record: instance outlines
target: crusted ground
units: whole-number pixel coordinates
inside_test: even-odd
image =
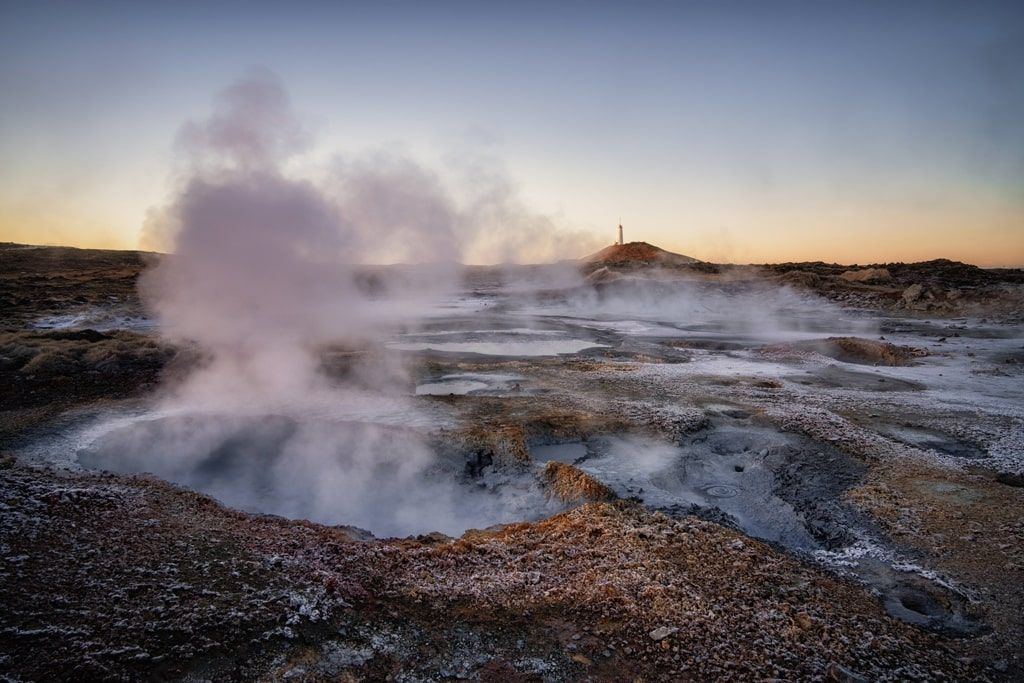
[[[347,675],[375,679],[389,674],[433,678],[473,675],[492,680],[569,678],[706,680],[713,677],[770,678],[849,677],[963,679],[984,675],[949,643],[887,617],[878,604],[858,588],[718,525],[691,518],[674,520],[632,504],[590,504],[544,521],[467,534],[459,540],[360,541],[344,529],[247,515],[224,509],[208,498],[144,478],[65,474],[10,466],[0,473],[4,565],[0,577],[2,666],[10,674],[28,679],[83,678],[131,679],[141,676],[297,676],[324,679]]]

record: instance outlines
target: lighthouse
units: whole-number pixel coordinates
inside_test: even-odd
[[[617,243],[618,245],[622,245],[624,244],[623,235],[623,227],[620,223],[618,226],[618,239]]]

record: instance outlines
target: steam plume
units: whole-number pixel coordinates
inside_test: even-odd
[[[463,253],[484,228],[515,232],[518,221],[554,228],[526,211],[508,188],[460,206],[439,175],[407,158],[367,153],[340,164],[325,184],[288,175],[288,162],[310,141],[295,117],[282,84],[271,73],[258,72],[224,90],[209,118],[185,124],[180,134],[181,171],[168,206],[152,213],[145,227],[147,240],[162,240],[172,251],[141,282],[144,299],[159,318],[161,331],[177,342],[196,342],[211,359],[168,398],[163,410],[186,418],[160,421],[130,437],[112,440],[112,452],[145,452],[146,461],[135,465],[211,492],[228,503],[332,523],[352,523],[385,533],[441,530],[460,531],[471,524],[500,522],[501,510],[475,496],[455,495],[453,477],[437,477],[438,464],[422,439],[406,428],[399,437],[386,423],[416,424],[417,420],[391,365],[364,363],[352,384],[329,383],[318,368],[318,350],[329,344],[360,346],[377,343],[392,325],[413,319],[424,299],[437,298],[456,282]],[[367,288],[363,265],[376,259],[423,263],[380,287]],[[246,434],[263,434],[276,445],[269,452],[246,442]]]

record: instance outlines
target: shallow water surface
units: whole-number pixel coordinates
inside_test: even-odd
[[[570,442],[566,443],[534,446],[529,449],[531,459],[537,462],[544,462],[555,461],[568,464],[572,464],[587,456],[587,445],[581,442]]]
[[[435,342],[395,342],[387,345],[391,349],[405,351],[434,351],[452,353],[468,353],[485,355],[523,357],[550,356],[577,353],[586,349],[602,347],[607,345],[587,340],[577,339],[543,339],[539,340],[474,341]]]

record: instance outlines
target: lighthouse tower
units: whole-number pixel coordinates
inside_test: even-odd
[[[619,245],[623,245],[624,244],[623,235],[623,227],[620,223],[618,226],[618,240],[617,244]]]

